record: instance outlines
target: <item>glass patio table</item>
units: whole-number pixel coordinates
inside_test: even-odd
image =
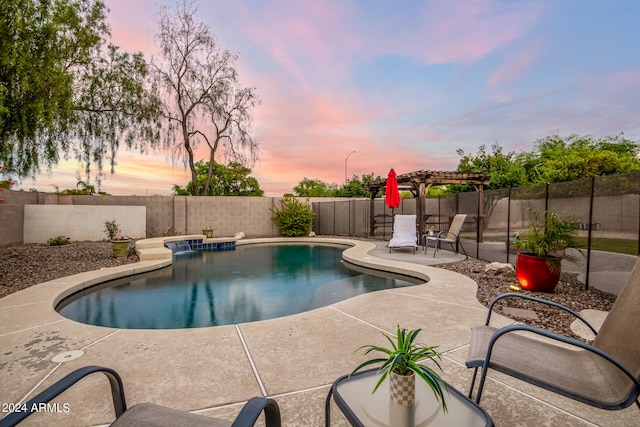
[[[494,423],[486,411],[466,396],[448,384],[445,396],[448,412],[444,413],[431,388],[420,378],[416,378],[416,403],[411,407],[405,407],[392,403],[389,396],[388,377],[373,395],[372,391],[380,377],[376,368],[355,374],[349,378],[347,374],[335,381],[328,394],[325,405],[325,426],[330,427],[330,405],[332,396],[337,406],[353,426],[465,426],[490,427]]]

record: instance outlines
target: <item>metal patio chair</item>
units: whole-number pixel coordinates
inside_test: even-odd
[[[424,243],[424,253],[427,253],[428,246],[430,241],[434,241],[434,257],[436,256],[436,252],[441,248],[441,242],[449,243],[454,251],[458,254],[458,247],[462,248],[464,254],[468,258],[465,250],[460,241],[459,236],[463,225],[467,216],[466,214],[458,214],[454,216],[448,231],[440,231],[434,236],[430,236],[427,234],[423,234],[422,238]]]
[[[640,407],[638,400],[640,393],[640,259],[636,264],[626,284],[598,332],[575,312],[559,304],[526,295],[511,293],[499,296],[491,303],[485,326],[473,327],[466,366],[475,369],[468,397],[472,396],[478,369],[482,369],[476,397],[476,404],[480,401],[488,370],[495,370],[595,407],[612,410],[626,408],[634,402]],[[513,324],[499,329],[489,326],[492,310],[495,303],[506,298],[522,298],[544,304],[551,305],[570,313],[587,325],[596,336],[591,344],[524,324]],[[531,333],[550,339],[545,341],[535,338]]]
[[[140,427],[167,427],[171,426],[208,427],[218,427],[229,426],[236,427],[253,426],[263,412],[266,427],[281,427],[281,422],[279,408],[276,402],[270,398],[255,397],[248,401],[238,415],[233,423],[227,421],[173,409],[148,403],[143,403],[127,408],[121,377],[113,369],[96,366],[88,366],[73,371],[39,394],[24,404],[24,408],[38,408],[42,404],[48,403],[83,378],[95,372],[103,372],[109,380],[116,419],[110,426],[119,427],[131,426]],[[0,420],[0,427],[15,426],[34,412],[28,411],[11,412],[4,418]]]

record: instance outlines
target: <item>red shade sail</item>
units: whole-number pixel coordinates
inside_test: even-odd
[[[386,183],[385,197],[385,201],[386,205],[393,209],[397,208],[401,201],[395,172],[393,168],[389,171]]]

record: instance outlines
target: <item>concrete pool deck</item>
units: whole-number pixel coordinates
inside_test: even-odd
[[[438,346],[443,355],[441,377],[463,393],[468,390],[472,372],[464,366],[471,327],[485,322],[486,310],[475,298],[476,283],[468,277],[428,265],[463,258],[447,251],[440,251],[437,258],[408,250],[388,252],[383,243],[338,239],[314,238],[294,240],[354,245],[345,251],[345,259],[361,265],[430,278],[425,284],[370,293],[315,310],[281,318],[236,325],[177,330],[123,330],[81,324],[62,317],[53,308],[57,301],[77,288],[121,276],[154,269],[168,264],[167,260],[152,260],[70,276],[34,286],[0,299],[0,404],[18,403],[29,398],[73,370],[85,365],[99,365],[113,368],[122,376],[128,404],[148,402],[232,420],[250,397],[265,395],[277,399],[285,426],[321,426],[324,422],[324,401],[330,386],[337,378],[349,372],[365,358],[356,349],[365,344],[385,344],[381,332],[393,333],[399,323],[404,328],[423,328],[419,342]],[[637,425],[639,412],[635,405],[623,411],[599,410],[491,371],[481,403],[497,425],[603,425],[608,426]],[[70,404],[68,413],[43,413],[32,415],[24,425],[101,425],[113,421],[108,383],[103,376],[95,375],[85,379],[58,398],[57,402]],[[71,351],[83,353],[80,357],[60,363],[51,361],[55,356]],[[344,426],[349,424],[334,407],[331,425]],[[513,321],[497,315],[492,323],[503,326]],[[256,239],[241,243],[280,241],[284,239]]]

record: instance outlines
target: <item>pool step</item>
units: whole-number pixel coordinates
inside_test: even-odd
[[[136,252],[138,256],[141,261],[148,260],[155,260],[172,259],[173,254],[171,250],[163,247],[159,248],[152,248],[138,249],[136,246]]]
[[[233,237],[220,237],[207,239],[202,235],[192,235],[172,236],[143,239],[136,241],[135,246],[136,252],[140,260],[155,260],[172,259],[173,252],[164,246],[166,242],[175,242],[184,241],[189,242],[193,249],[215,250],[228,249],[234,247],[237,239]]]

